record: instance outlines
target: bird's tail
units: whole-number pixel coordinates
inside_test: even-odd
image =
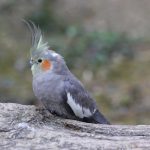
[[[110,123],[97,109],[96,111],[93,115],[92,118],[95,123],[104,124],[110,124]]]

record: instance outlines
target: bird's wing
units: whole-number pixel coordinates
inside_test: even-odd
[[[88,118],[92,116],[96,111],[97,110],[96,107],[95,101],[93,100],[89,94],[84,88],[80,82],[74,77],[70,78],[65,79],[64,84],[65,92],[67,99],[67,104],[69,105],[76,116],[82,119],[83,118]]]

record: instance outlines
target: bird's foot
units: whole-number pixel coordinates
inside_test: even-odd
[[[37,106],[36,111],[42,115],[44,117],[48,118],[52,115],[51,114],[46,108],[42,107],[38,107]]]

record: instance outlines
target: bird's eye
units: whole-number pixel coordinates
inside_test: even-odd
[[[38,59],[38,62],[41,63],[42,61],[42,59]]]

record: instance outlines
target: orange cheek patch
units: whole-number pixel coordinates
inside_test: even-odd
[[[51,63],[49,60],[43,60],[41,64],[41,66],[43,70],[43,71],[47,71],[47,70],[51,69],[52,64]]]

